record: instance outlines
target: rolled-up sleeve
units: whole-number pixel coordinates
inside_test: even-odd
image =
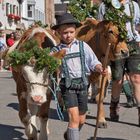
[[[102,2],[99,7],[97,19],[98,17],[98,20],[102,20],[100,21],[104,20],[105,8],[104,2],[103,4]]]

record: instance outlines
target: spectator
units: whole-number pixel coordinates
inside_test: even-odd
[[[4,30],[0,30],[0,70],[4,69],[3,68],[3,61],[2,57],[3,53],[7,48],[7,47],[5,39]]]
[[[15,37],[14,33],[11,33],[9,38],[7,40],[7,46],[10,47],[15,43]]]
[[[4,31],[2,30],[0,30],[0,52],[5,51],[3,50],[7,49],[7,47],[5,39]]]

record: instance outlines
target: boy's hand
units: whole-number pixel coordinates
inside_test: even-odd
[[[106,75],[108,73],[108,69],[106,67],[104,70],[101,64],[99,64],[95,66],[95,71],[101,73],[99,74]]]

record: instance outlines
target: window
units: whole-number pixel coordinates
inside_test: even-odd
[[[13,5],[13,14],[16,14],[16,5]]]
[[[14,13],[13,12],[13,7],[10,3],[10,14]]]
[[[10,7],[9,3],[6,3],[6,15],[10,14]]]
[[[19,10],[17,5],[16,10],[16,14],[19,15]]]
[[[33,5],[29,4],[28,5],[28,17],[33,18]]]

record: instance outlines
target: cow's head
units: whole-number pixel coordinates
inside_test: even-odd
[[[45,67],[41,70],[37,71],[35,67],[36,60],[30,60],[33,61],[28,63],[30,64],[22,65],[20,68],[20,70],[24,79],[24,81],[26,85],[27,90],[26,94],[27,93],[26,97],[28,101],[28,103],[32,104],[36,104],[40,105],[45,102],[47,101],[47,92],[51,91],[49,90],[51,86],[50,74],[49,69],[50,66],[49,65]],[[51,54],[52,56],[58,59],[62,59],[66,53],[65,50],[62,50],[56,53]]]
[[[127,45],[125,41],[126,40],[121,39],[119,33],[118,27],[114,24],[111,22],[107,21],[103,21],[101,22],[97,25],[97,34],[100,34],[100,45],[102,49],[101,48],[102,52],[102,53],[106,52],[108,46],[110,45],[109,59],[112,60],[114,60],[124,58],[129,56],[129,51],[127,47]],[[98,28],[101,28],[102,25],[102,30]]]
[[[88,43],[93,50],[97,56],[99,60],[105,56],[109,45],[110,43],[111,45],[109,53],[109,60],[113,60],[118,59],[125,57],[126,57],[129,55],[129,51],[128,50],[127,45],[124,40],[120,40],[119,33],[117,26],[112,23],[113,22],[106,21],[102,21],[100,22],[93,19],[87,19],[79,29],[78,27],[77,34],[77,38],[84,41]]]
[[[54,53],[50,55],[50,53],[48,53],[48,47],[51,48],[52,46],[56,46],[57,42],[55,38],[51,32],[39,27],[35,27],[28,30],[24,33],[16,47],[9,53],[11,54],[13,53],[12,62],[16,65],[13,65],[13,71],[14,71],[22,77],[24,85],[26,86],[26,93],[25,97],[27,98],[28,102],[28,103],[35,104],[41,104],[47,101],[47,91],[50,85],[50,78],[49,80],[50,71],[58,66],[57,64],[61,62],[56,60],[58,59],[62,59],[63,58],[65,54],[65,50],[61,50],[60,52]],[[20,53],[20,55],[14,54],[15,50],[17,50],[17,53]],[[15,59],[19,59],[16,62]],[[34,42],[31,41],[36,41]]]

